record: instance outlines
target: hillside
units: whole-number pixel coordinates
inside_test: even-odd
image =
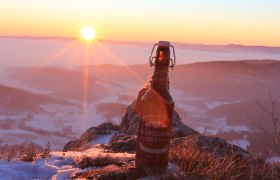
[[[10,78],[19,80],[19,84],[20,83],[28,87],[46,91],[53,96],[66,99],[70,99],[80,101],[87,101],[92,102],[100,98],[104,97],[104,93],[108,93],[110,91],[105,87],[98,83],[96,79],[87,76],[82,73],[75,71],[68,70],[63,68],[13,68],[8,70],[8,74]]]
[[[18,113],[24,111],[35,111],[38,107],[38,106],[46,104],[58,104],[66,106],[70,106],[74,105],[68,102],[68,101],[57,99],[44,95],[36,94],[23,90],[6,86],[2,85],[0,85],[0,111],[3,115],[4,114],[8,112],[12,113]]]
[[[266,128],[269,132],[273,130],[271,120],[259,106],[258,101],[267,108],[271,108],[268,92],[270,92],[273,98],[279,97],[280,79],[280,65],[279,61],[269,60],[244,60],[242,61],[225,61],[205,62],[181,65],[177,65],[174,70],[170,70],[170,90],[175,102],[175,109],[179,112],[183,122],[201,133],[223,137],[230,142],[255,151],[265,154],[266,148],[261,146],[261,142],[256,141],[254,137],[258,137],[262,135],[257,127],[250,122],[249,116],[257,123]],[[140,65],[136,65],[118,66],[105,64],[103,65],[96,65],[74,69],[48,67],[38,68],[24,68],[20,67],[16,68],[6,68],[6,75],[1,81],[4,85],[22,89],[31,93],[44,95],[56,99],[62,99],[74,103],[74,106],[54,105],[41,105],[37,104],[35,108],[44,109],[42,113],[37,113],[30,118],[29,124],[38,129],[39,122],[44,122],[47,127],[52,127],[58,130],[61,128],[67,128],[72,131],[72,135],[77,137],[90,126],[95,125],[97,126],[105,121],[119,123],[125,107],[135,99],[138,92],[147,81],[153,70],[148,64]],[[1,121],[6,122],[7,120],[16,121],[26,119],[26,115],[11,115],[8,117],[1,117]],[[265,139],[269,147],[273,148],[272,141]],[[50,141],[58,145],[55,138]],[[24,113],[30,113],[27,108]],[[51,119],[48,122],[44,119]]]

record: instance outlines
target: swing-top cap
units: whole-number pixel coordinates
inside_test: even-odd
[[[159,47],[170,47],[170,42],[168,41],[159,41],[158,44]]]

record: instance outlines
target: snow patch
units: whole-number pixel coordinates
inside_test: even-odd
[[[267,84],[271,83],[269,84],[279,83],[279,81],[267,80],[260,78],[259,78],[252,76],[241,74],[237,74],[233,75],[234,78],[238,78],[237,79],[235,83],[237,84],[240,83],[242,79],[246,79],[258,81],[264,83],[269,83]]]
[[[246,139],[236,139],[238,140],[229,141],[229,143],[234,144],[246,150],[250,145],[250,142]]]
[[[226,116],[222,116],[224,117],[217,118],[212,121],[210,122],[212,123],[206,122],[208,123],[204,123],[200,126],[193,128],[196,130],[201,133],[203,133],[211,135],[215,135],[219,133],[228,132],[242,132],[246,131],[247,132],[251,132],[251,131],[247,126],[243,125],[228,125],[227,122],[227,118]]]
[[[113,134],[105,135],[103,135],[94,139],[93,141],[90,141],[90,143],[95,144],[109,144],[110,139],[113,137],[114,133]]]
[[[279,163],[280,161],[280,157],[278,156],[274,156],[276,157],[271,157],[266,159],[267,162],[272,163]]]
[[[204,110],[204,109],[188,105],[180,102],[176,102],[176,106],[182,109],[186,112],[191,113],[189,112],[197,114],[198,115],[204,115],[207,111]]]
[[[78,152],[72,151],[64,152],[58,151],[50,152],[51,157],[46,159],[38,159],[33,162],[29,162],[15,161],[14,162],[0,161],[0,179],[59,179],[68,179],[77,172],[82,171],[77,166],[75,162],[81,159],[86,156],[94,158],[99,157],[105,156],[109,156],[113,158],[118,158],[122,159],[129,158],[134,158],[135,154],[123,153],[108,153],[103,150],[105,149],[96,148],[92,148],[82,152]]]
[[[237,103],[242,102],[241,100],[237,100],[235,101],[229,101],[231,102],[223,101],[218,101],[206,102],[205,104],[207,108],[207,109],[211,110],[217,107],[219,107],[223,105],[225,105]]]
[[[0,175],[1,179],[51,179],[53,175],[57,174],[57,168],[49,166],[47,164],[39,162],[32,163],[26,162],[1,162],[0,160]]]

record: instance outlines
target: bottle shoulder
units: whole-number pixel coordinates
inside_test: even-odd
[[[170,93],[167,89],[165,90],[156,90],[153,88],[149,88],[146,92],[142,98],[142,102],[150,101],[159,102],[165,101],[163,102],[167,103],[173,103],[174,101]]]

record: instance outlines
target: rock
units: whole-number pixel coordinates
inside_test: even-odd
[[[82,147],[86,145],[88,143],[92,141],[97,138],[102,137],[100,136],[111,134],[116,132],[120,127],[111,123],[104,123],[96,127],[92,127],[88,129],[85,133],[83,133],[79,139],[72,141],[70,141],[64,146],[63,151],[76,150],[76,151],[79,150],[83,149]]]
[[[121,130],[120,131],[125,134],[132,135],[137,135],[138,133],[139,120],[140,116],[138,114],[134,113],[133,112],[134,107],[136,102],[135,101],[127,107],[126,112],[122,118],[122,120],[120,126]]]
[[[135,107],[135,102],[134,102],[126,108],[128,109],[122,119],[120,127],[121,129],[120,131],[125,134],[132,135],[136,135],[138,134],[139,122],[140,117],[138,114],[134,113],[133,114],[134,105]],[[198,132],[187,126],[181,122],[181,118],[180,117],[176,111],[174,111],[172,123],[172,138],[183,137],[192,135],[196,134],[200,134]]]
[[[106,130],[110,130],[113,131],[111,130],[116,131],[120,129],[121,128],[117,125],[115,125],[109,122],[105,123],[104,123],[98,126],[100,128]]]
[[[193,135],[198,134],[200,133],[196,131],[186,125],[182,123],[181,119],[178,113],[174,110],[172,125],[172,138],[184,137]]]
[[[129,135],[121,133],[116,133],[112,138],[109,143],[109,144],[108,148],[112,151],[117,152],[134,152],[136,150],[136,146],[137,136],[135,135]]]
[[[82,143],[86,143],[91,141],[96,138],[96,137],[100,135],[104,135],[111,134],[119,130],[119,126],[115,125],[114,125],[111,123],[104,123],[96,127],[92,127],[88,129],[85,133],[83,133],[79,139]]]
[[[127,107],[127,110],[122,119],[120,127],[120,131],[114,135],[110,141],[109,146],[108,145],[109,150],[116,152],[135,152],[136,148],[136,145],[138,130],[140,116],[136,113],[133,112],[134,107],[136,102],[134,101],[132,104]],[[176,111],[174,111],[172,125],[172,138],[182,137],[191,136],[189,135],[199,134],[198,132],[187,126],[181,122],[181,119]]]
[[[63,148],[64,153],[65,152],[69,150],[77,150],[82,146],[82,142],[78,140],[73,140],[75,141],[70,141],[65,144]]]

